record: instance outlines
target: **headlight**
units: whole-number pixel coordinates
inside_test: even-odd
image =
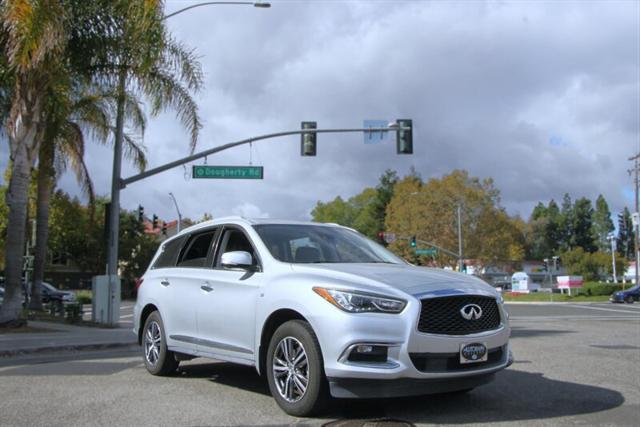
[[[400,313],[406,305],[406,301],[392,298],[356,292],[331,289],[327,289],[319,287],[312,288],[316,293],[335,306],[345,311],[352,313],[364,313],[368,312],[389,313]]]

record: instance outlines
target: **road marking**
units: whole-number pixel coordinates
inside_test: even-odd
[[[571,304],[573,305],[568,305],[569,307],[580,308],[595,310],[612,312],[619,313],[628,313],[635,314],[630,311],[622,309],[622,310],[618,309],[608,308],[597,307],[582,305],[575,305]]]
[[[629,321],[640,320],[640,317],[632,315],[622,316],[609,315],[603,316],[591,315],[593,316],[585,315],[562,315],[560,316],[527,316],[515,317],[511,316],[509,320],[512,322],[525,321],[529,322],[534,321],[557,320],[620,320]]]

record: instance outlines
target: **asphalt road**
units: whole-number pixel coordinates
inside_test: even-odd
[[[127,352],[105,352],[66,356],[45,356],[29,360],[4,360],[0,369],[0,425],[108,425],[112,426],[179,425],[269,425],[295,424],[318,425],[362,425],[376,419],[394,419],[416,424],[473,425],[602,425],[637,426],[640,416],[640,304],[628,305],[597,304],[585,305],[510,305],[513,333],[512,344],[517,363],[497,376],[494,382],[463,396],[430,396],[406,399],[335,402],[330,411],[321,419],[295,419],[284,414],[269,395],[266,384],[253,369],[199,359],[183,364],[178,375],[167,378],[154,377],[146,373],[138,354]]]

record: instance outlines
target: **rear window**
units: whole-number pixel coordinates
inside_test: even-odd
[[[185,238],[186,237],[182,236],[169,241],[164,244],[161,249],[161,253],[152,267],[152,269],[164,268],[168,268],[175,267],[179,253]]]

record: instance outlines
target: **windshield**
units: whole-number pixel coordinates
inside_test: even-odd
[[[47,289],[49,291],[56,292],[57,290],[56,288],[49,284],[48,283],[42,282],[42,287]]]
[[[253,226],[273,256],[280,261],[292,263],[383,263],[404,264],[405,262],[381,246],[353,231],[345,228],[317,225],[287,225],[265,224]]]

